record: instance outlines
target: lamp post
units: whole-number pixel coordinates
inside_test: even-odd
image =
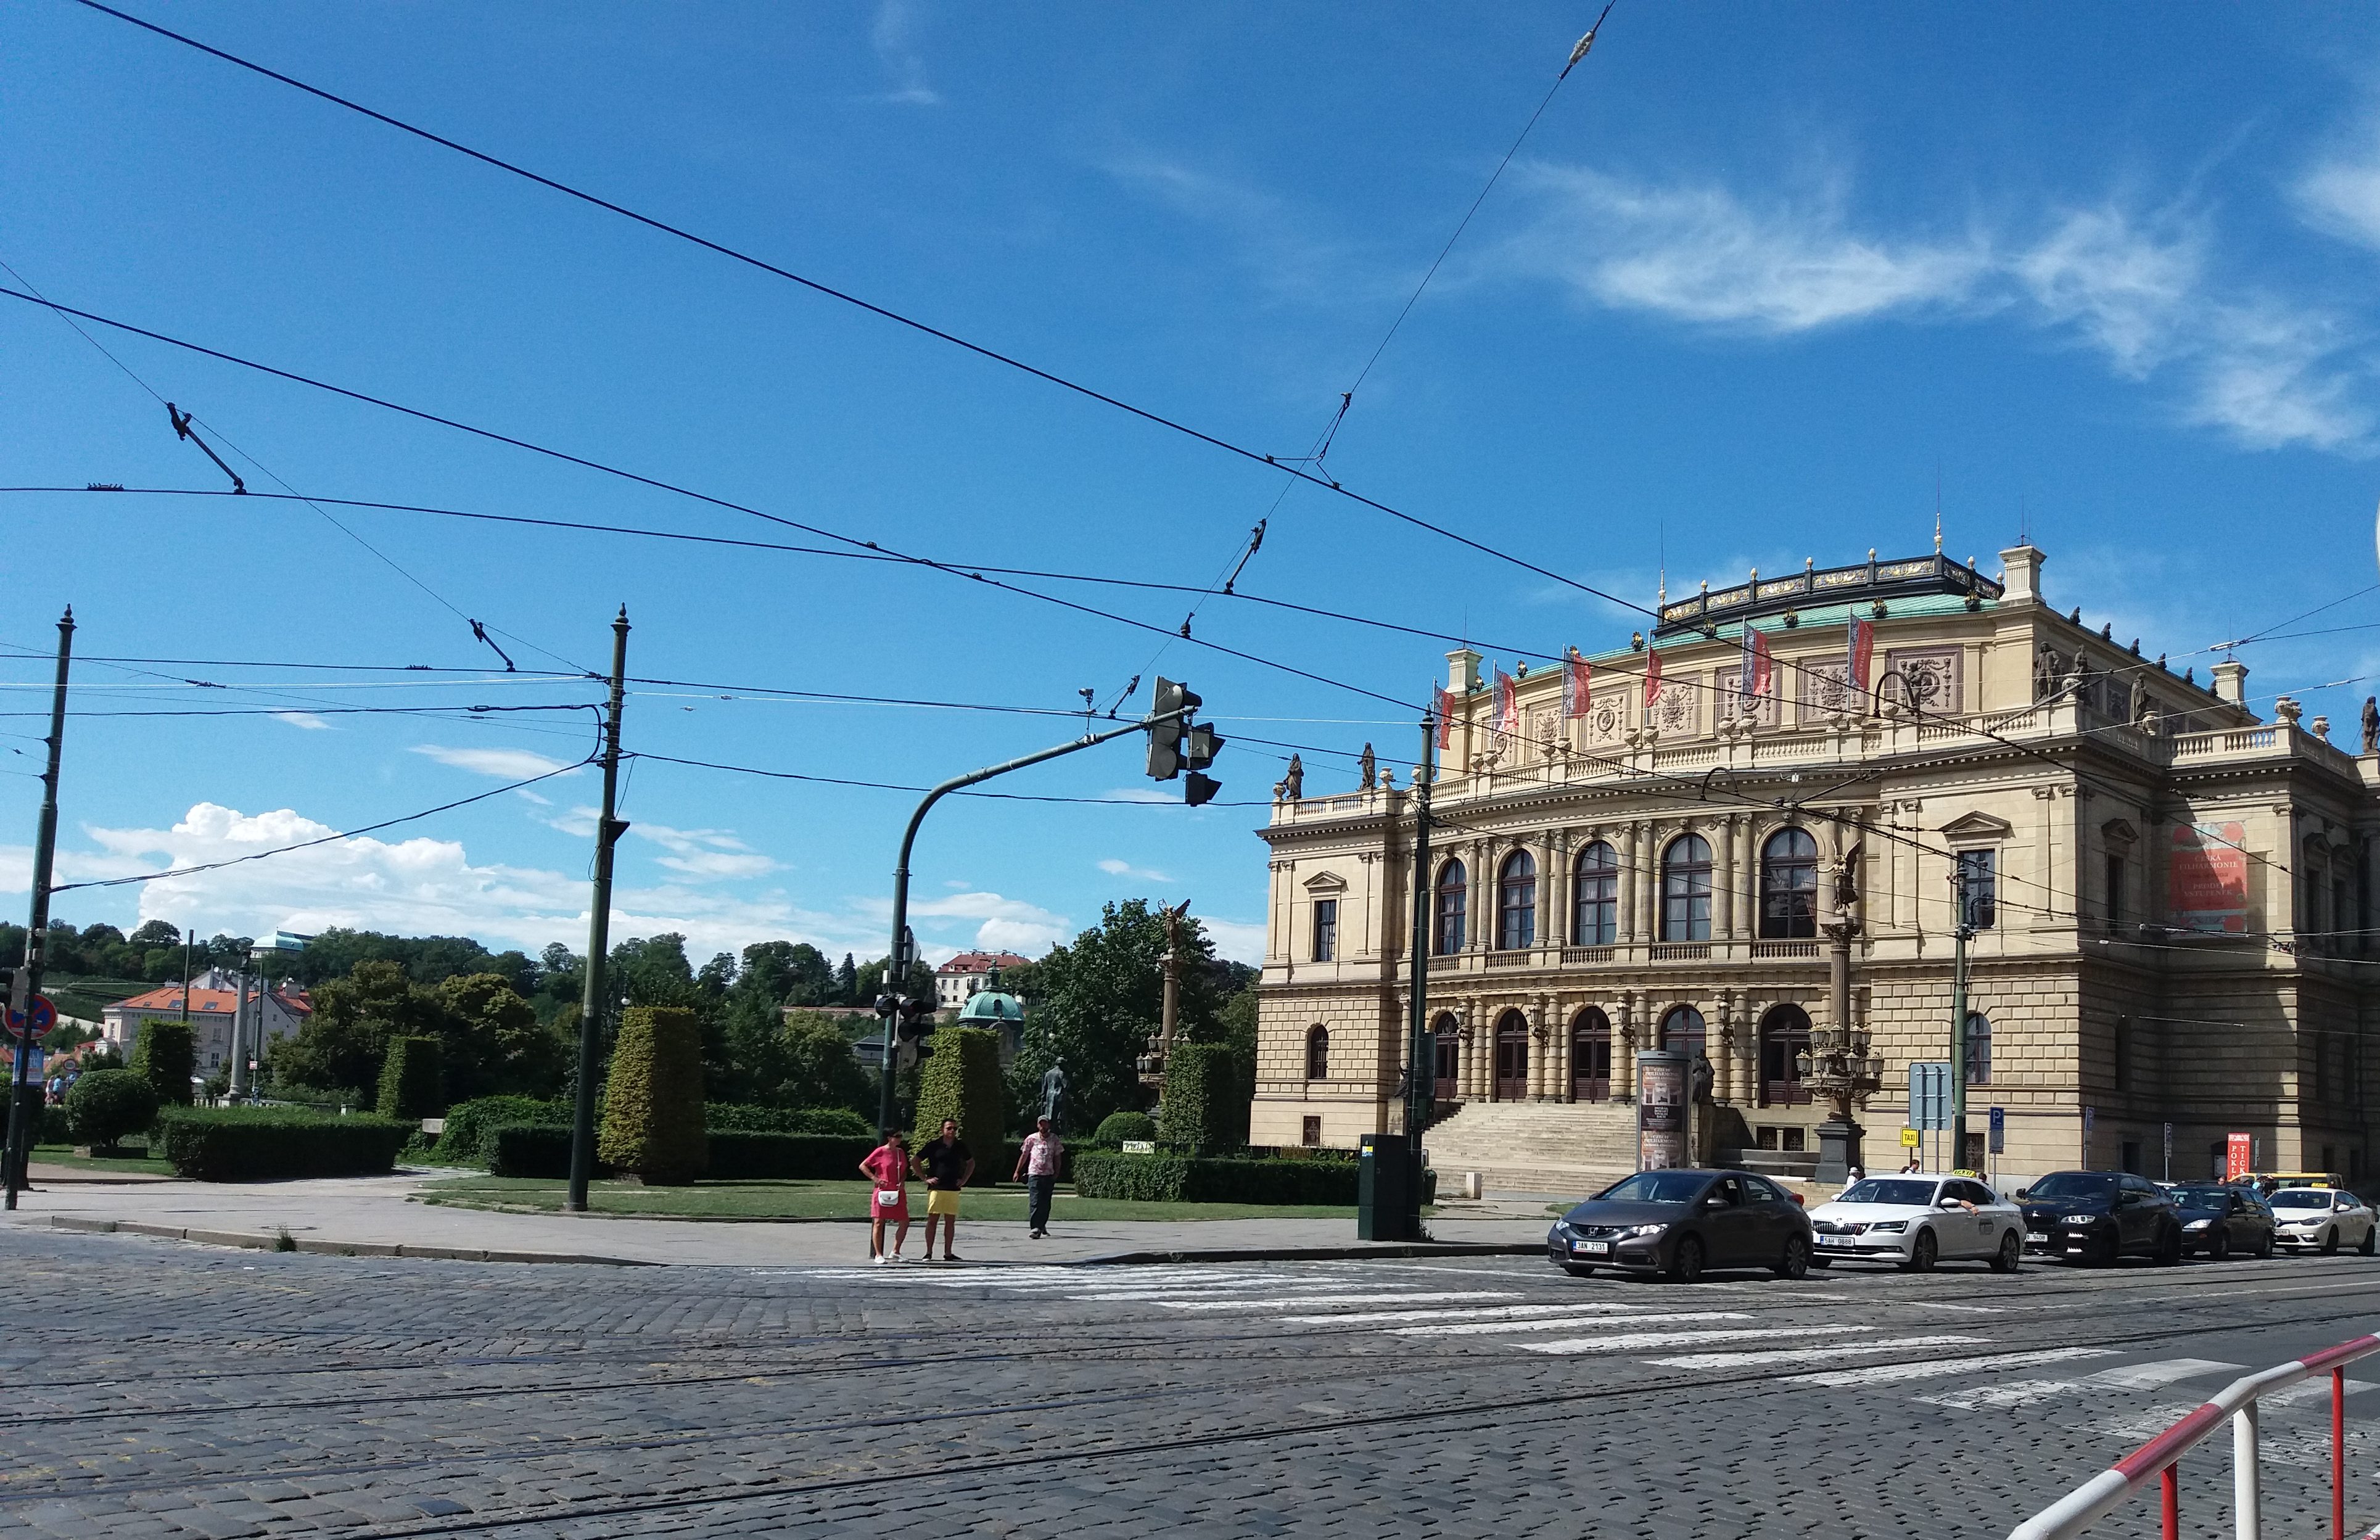
[[[1835,1115],[1819,1128],[1821,1157],[1815,1177],[1821,1182],[1844,1182],[1851,1166],[1861,1164],[1860,1142],[1863,1132],[1853,1118],[1855,1110],[1882,1085],[1883,1060],[1873,1053],[1869,1032],[1833,1025],[1813,1029],[1809,1049],[1795,1057],[1796,1073],[1814,1095],[1831,1103]]]

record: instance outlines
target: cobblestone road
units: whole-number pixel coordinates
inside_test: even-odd
[[[1796,1284],[1747,1274],[1685,1285],[1566,1278],[1534,1260],[1070,1268],[620,1268],[393,1261],[219,1251],[148,1240],[0,1231],[0,1273],[41,1317],[0,1338],[0,1534],[68,1536],[771,1534],[1198,1535],[1995,1535],[2238,1375],[2374,1328],[2380,1319],[2380,1263],[2347,1256],[2077,1272],[2031,1265],[2014,1278],[1949,1267],[1926,1278],[1840,1267]],[[2308,1533],[2327,1458],[2326,1403],[2313,1391],[2267,1413],[2271,1533]],[[2380,1393],[2350,1395],[2350,1520],[2380,1522]],[[2228,1445],[2218,1440],[2186,1468],[2186,1529],[2228,1534]],[[2146,1504],[2094,1533],[2153,1534]]]

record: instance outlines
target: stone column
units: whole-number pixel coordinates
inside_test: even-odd
[[[1539,895],[1537,933],[1539,945],[1558,949],[1569,944],[1569,925],[1565,905],[1567,856],[1570,842],[1567,831],[1555,830],[1543,835],[1539,850]]]
[[[1636,940],[1634,918],[1634,894],[1639,845],[1638,833],[1635,825],[1626,825],[1614,831],[1619,862],[1617,918],[1618,940],[1624,944]]]
[[[1658,917],[1659,876],[1658,868],[1659,857],[1655,825],[1640,821],[1634,828],[1638,856],[1636,879],[1631,893],[1631,902],[1635,911],[1638,934],[1648,942],[1658,940]]]
[[[1633,1102],[1636,1095],[1636,1075],[1635,1058],[1637,1037],[1633,1022],[1633,992],[1622,990],[1616,1001],[1617,1013],[1613,1059],[1614,1099],[1622,1102]]]
[[[1714,939],[1722,941],[1735,940],[1735,895],[1736,891],[1735,844],[1736,819],[1730,817],[1718,819],[1714,832],[1716,842],[1714,881],[1715,893]]]
[[[1717,1101],[1722,1104],[1731,1104],[1734,1098],[1736,1027],[1734,1017],[1735,991],[1724,988],[1719,995],[1717,1050],[1713,1055],[1715,1077],[1714,1095]]]
[[[1550,1037],[1547,1024],[1546,998],[1540,995],[1534,1003],[1531,1012],[1532,1023],[1528,1083],[1528,1098],[1535,1103],[1547,1100],[1548,1067],[1551,1053]]]
[[[1759,916],[1758,897],[1759,865],[1758,832],[1756,822],[1747,815],[1738,817],[1734,821],[1740,825],[1742,857],[1739,865],[1738,881],[1740,891],[1739,922],[1741,937],[1751,940],[1757,940]]]
[[[1466,951],[1483,952],[1490,949],[1494,921],[1492,901],[1495,886],[1491,867],[1495,852],[1494,843],[1486,838],[1473,842],[1469,873],[1469,933],[1466,937]]]

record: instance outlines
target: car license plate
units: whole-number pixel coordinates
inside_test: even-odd
[[[1574,1243],[1573,1255],[1603,1256],[1610,1254],[1610,1243],[1607,1241],[1581,1241]]]
[[[1839,1248],[1848,1248],[1853,1245],[1853,1239],[1848,1236],[1828,1234],[1816,1237],[1818,1243],[1821,1247]]]

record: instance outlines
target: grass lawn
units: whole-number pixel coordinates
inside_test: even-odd
[[[73,1146],[41,1145],[34,1147],[30,1158],[32,1162],[91,1172],[152,1175],[173,1175],[173,1169],[166,1160],[148,1158],[144,1146],[131,1146],[123,1147],[140,1154],[115,1158],[87,1158],[76,1155]]]
[[[608,1182],[592,1183],[589,1208],[598,1213],[735,1219],[863,1219],[868,1216],[869,1186],[862,1181],[706,1181],[687,1187],[651,1187]],[[1353,1219],[1354,1207],[1281,1207],[1234,1204],[1137,1202],[1078,1198],[1062,1187],[1053,1197],[1053,1218],[1058,1220],[1175,1221],[1262,1218]],[[568,1184],[559,1180],[470,1176],[438,1182],[425,1190],[420,1201],[465,1207],[559,1210]],[[962,1220],[1023,1221],[1026,1198],[1020,1185],[994,1189],[970,1188],[964,1196]],[[923,1222],[924,1189],[913,1186],[910,1202],[913,1221]]]

